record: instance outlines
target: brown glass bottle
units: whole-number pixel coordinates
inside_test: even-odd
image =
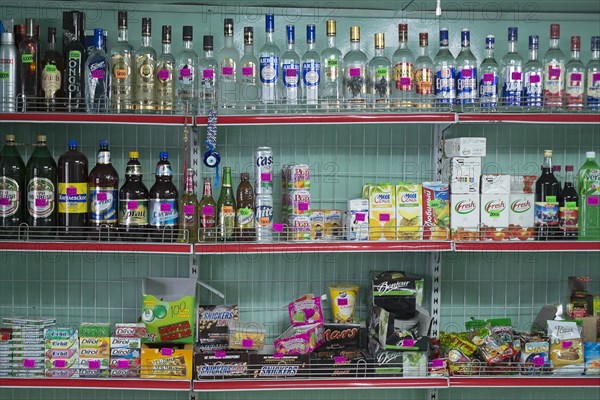
[[[241,180],[236,193],[236,202],[237,206],[236,213],[236,235],[238,240],[245,241],[255,240],[255,227],[254,204],[254,192],[249,180],[249,173],[241,173]]]
[[[116,228],[118,221],[118,197],[119,179],[118,174],[111,162],[111,157],[109,149],[109,144],[107,140],[100,140],[96,166],[90,172],[88,180],[88,225],[95,228],[91,236],[93,240],[116,238]]]
[[[142,181],[143,175],[138,152],[129,152],[130,159],[126,168],[126,180],[119,192],[119,233],[121,240],[128,241],[143,241],[147,240],[148,234],[148,190]]]
[[[38,102],[40,94],[40,73],[39,69],[40,65],[40,44],[34,36],[34,19],[26,18],[26,37],[18,44],[18,64],[19,86],[17,91],[18,98],[17,103],[20,111],[38,111]]]
[[[60,233],[72,235],[83,235],[83,229],[87,224],[87,203],[88,181],[88,161],[86,156],[78,150],[78,144],[76,140],[69,140],[69,150],[60,156],[58,162],[58,186],[57,201],[58,205],[57,222],[58,226],[63,228],[59,229]]]
[[[198,241],[215,241],[217,237],[217,228],[216,230],[217,222],[217,206],[212,196],[212,187],[210,178],[204,178],[203,195],[198,206],[199,220],[198,218],[199,232]]]
[[[168,152],[160,152],[160,161],[157,163],[155,176],[156,180],[149,193],[149,230],[151,240],[155,241],[172,242],[176,240],[177,236],[175,232],[177,228],[179,214],[178,205],[178,193],[176,188],[172,181],[172,169],[168,159]]]
[[[56,27],[48,27],[48,46],[45,53],[40,67],[41,81],[41,97],[44,104],[44,109],[49,112],[60,111],[61,106],[60,102],[64,100],[63,82],[64,76],[64,61],[62,55],[57,48],[56,31]]]

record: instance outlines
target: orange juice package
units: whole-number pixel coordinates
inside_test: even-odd
[[[440,182],[423,182],[422,186],[423,206],[423,240],[447,240],[449,236],[450,216],[449,187],[448,183]]]
[[[395,185],[388,183],[382,184],[369,185],[369,240],[374,241],[391,241],[396,240],[396,194]]]

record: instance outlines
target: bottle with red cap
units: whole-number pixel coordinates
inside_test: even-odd
[[[584,77],[585,67],[580,58],[580,36],[571,36],[571,58],[566,65],[565,93],[566,97],[565,102],[568,109],[583,109],[584,87]]]
[[[552,24],[550,31],[550,46],[544,56],[543,62],[544,68],[544,88],[543,92],[544,106],[551,108],[558,108],[563,107],[564,103],[563,95],[564,93],[565,66],[565,57],[563,53],[560,49],[560,24]]]

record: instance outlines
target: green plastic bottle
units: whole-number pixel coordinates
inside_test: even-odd
[[[600,167],[595,159],[595,151],[586,152],[586,161],[581,167],[578,172],[578,188],[580,196],[579,229],[579,240],[592,241],[600,241],[600,235]]]

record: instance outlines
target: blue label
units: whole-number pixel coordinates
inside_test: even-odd
[[[542,78],[543,74],[541,70],[536,72],[529,72],[525,73],[523,86],[524,90],[524,101],[526,106],[535,107],[542,107]]]
[[[520,106],[522,101],[523,87],[522,71],[520,67],[509,66],[506,70],[503,81],[503,104],[510,106]]]
[[[282,66],[283,82],[285,87],[292,88],[298,87],[300,80],[300,68],[299,64],[291,63],[283,63]]]
[[[480,81],[480,99],[481,107],[494,107],[497,105],[498,87],[498,75],[495,73],[484,73]]]
[[[535,202],[534,209],[534,221],[536,225],[543,225],[558,226],[559,222],[559,203],[541,202]]]
[[[477,67],[472,67],[470,68],[463,68],[458,71],[457,78],[457,96],[459,104],[473,103],[477,96]]]
[[[446,67],[436,71],[436,87],[435,92],[438,103],[453,103],[456,96],[455,87],[455,67]]]
[[[319,85],[320,79],[320,62],[312,61],[303,63],[302,68],[302,73],[303,81],[304,85],[310,87],[315,87]]]
[[[151,226],[176,226],[179,217],[177,199],[150,199],[149,222]]]
[[[278,78],[279,72],[279,57],[260,57],[260,79],[262,83],[272,84],[276,83]]]
[[[587,98],[587,102],[588,108],[593,109],[600,109],[600,98],[589,96]]]
[[[89,197],[90,201],[89,206],[89,220],[94,223],[99,224],[99,223],[116,224],[118,219],[117,210],[118,198],[117,189],[90,188],[89,193]]]

